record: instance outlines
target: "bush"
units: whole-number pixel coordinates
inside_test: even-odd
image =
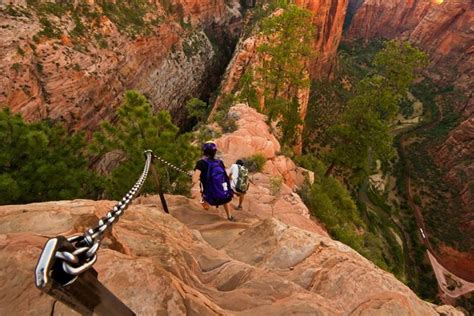
[[[271,194],[275,196],[276,195],[280,192],[283,182],[283,178],[280,176],[270,177],[270,190]]]
[[[244,159],[243,158],[244,164],[248,169],[251,172],[261,172],[267,160],[266,157],[261,154],[256,154],[252,156]]]
[[[192,98],[186,102],[186,107],[188,114],[189,118],[194,118],[199,122],[205,120],[207,116],[208,112],[208,107],[207,103],[197,98]]]
[[[122,105],[118,110],[117,121],[114,126],[108,123],[103,123],[100,131],[94,134],[94,143],[91,149],[98,154],[103,154],[115,150],[119,150],[125,153],[126,159],[121,165],[117,167],[107,179],[106,196],[113,198],[119,198],[133,185],[140,174],[144,163],[143,151],[150,149],[157,155],[185,170],[190,170],[199,154],[199,150],[191,144],[191,134],[179,134],[179,129],[172,123],[170,113],[163,111],[154,114],[149,103],[144,96],[135,91],[127,91]],[[163,190],[174,194],[188,194],[190,187],[190,182],[187,176],[167,168],[160,164],[156,164],[157,170],[160,175]],[[156,192],[155,184],[147,183],[142,192]]]
[[[53,125],[47,122],[28,124],[24,122],[20,115],[15,115],[8,109],[2,109],[0,115],[0,204],[15,204],[79,198],[95,198],[99,193],[101,186],[98,178],[88,170],[88,160],[85,155],[86,143],[82,134],[69,134],[62,125]]]
[[[231,133],[237,130],[238,128],[237,124],[237,120],[233,117],[232,117],[227,113],[223,111],[218,111],[215,116],[214,118],[215,120],[219,125],[224,133]]]

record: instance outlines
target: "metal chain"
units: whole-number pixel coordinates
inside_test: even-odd
[[[156,155],[154,155],[154,158],[163,164],[173,169],[190,177],[194,176],[193,175],[193,173],[188,171],[186,171],[176,166],[160,157]]]
[[[123,198],[109,211],[105,217],[101,218],[96,226],[87,230],[83,235],[72,237],[67,240],[77,248],[72,253],[67,251],[57,251],[55,255],[56,258],[63,260],[62,267],[65,272],[71,275],[78,275],[90,268],[96,262],[98,249],[106,231],[112,227],[114,223],[118,222],[119,218],[125,211],[143,186],[147,178],[150,166],[154,157],[152,150],[145,151],[146,161],[143,171],[137,182]]]

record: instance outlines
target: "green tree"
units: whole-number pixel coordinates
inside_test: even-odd
[[[384,163],[394,156],[393,139],[389,127],[399,110],[399,105],[406,95],[415,77],[415,70],[426,64],[426,55],[406,42],[389,41],[381,51],[376,55],[374,63],[376,73],[368,76],[358,83],[355,95],[348,101],[347,108],[340,123],[330,128],[329,133],[332,139],[331,150],[326,157],[331,163],[326,173],[326,177],[330,175],[336,165],[348,168],[357,173],[364,175],[369,171],[369,159],[374,160],[379,159]]]
[[[192,98],[188,100],[186,104],[186,108],[188,112],[189,117],[194,118],[199,122],[203,121],[206,118],[208,110],[208,106],[207,103],[197,98]]]
[[[124,102],[118,110],[116,124],[112,125],[107,122],[103,123],[100,131],[94,134],[94,143],[91,149],[96,153],[103,154],[115,150],[121,151],[124,155],[125,159],[107,178],[106,194],[113,198],[120,198],[135,182],[142,170],[144,163],[144,150],[151,149],[157,155],[170,162],[186,170],[191,169],[193,162],[199,154],[198,149],[191,145],[191,138],[189,134],[179,134],[179,129],[172,123],[170,113],[163,111],[153,114],[151,107],[144,96],[135,91],[127,91],[125,95]],[[156,164],[164,190],[175,193],[185,193],[189,191],[190,182],[187,176],[165,167],[160,164]],[[143,192],[156,192],[156,188],[151,181],[147,181]]]
[[[259,109],[268,115],[270,120],[277,120],[283,132],[283,142],[293,146],[295,141],[297,126],[301,125],[303,121],[300,116],[299,109],[298,94],[301,89],[309,87],[310,82],[307,71],[309,59],[313,54],[312,44],[314,39],[314,34],[312,24],[312,15],[310,11],[292,4],[286,4],[287,1],[281,1],[280,5],[284,10],[279,14],[274,14],[262,21],[261,34],[269,38],[256,49],[261,55],[261,66],[256,68],[255,78],[265,99],[265,108]]]
[[[85,155],[86,144],[82,134],[69,135],[63,125],[44,122],[29,124],[25,123],[20,115],[14,114],[7,108],[0,111],[0,204],[14,204],[78,198],[89,198],[96,197],[100,189],[99,179],[88,169],[88,161]]]

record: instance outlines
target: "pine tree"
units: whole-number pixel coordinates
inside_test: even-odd
[[[198,150],[191,143],[191,138],[189,134],[179,134],[179,129],[172,123],[170,114],[164,110],[154,114],[150,105],[144,96],[135,91],[127,91],[122,105],[118,110],[118,121],[113,125],[107,122],[103,123],[100,131],[94,134],[94,143],[91,149],[96,153],[103,154],[115,150],[121,151],[125,157],[124,161],[107,177],[107,195],[113,198],[120,198],[134,183],[140,174],[144,165],[144,151],[150,149],[157,155],[170,162],[186,170],[191,170],[193,161],[198,157]],[[161,179],[163,189],[168,192],[179,193],[188,192],[190,183],[189,179],[184,175],[173,170],[167,169],[160,164],[155,164]],[[156,188],[151,181],[147,181],[143,192],[156,192]]]
[[[261,66],[257,67],[255,77],[259,91],[263,94],[265,107],[260,110],[268,115],[270,120],[277,120],[282,130],[283,142],[293,146],[295,142],[297,126],[303,123],[299,113],[298,95],[301,89],[309,88],[310,81],[307,71],[309,59],[313,54],[312,45],[314,38],[312,24],[312,15],[310,11],[292,4],[284,4],[287,2],[282,0],[281,5],[283,11],[272,15],[262,21],[261,33],[269,39],[259,46],[257,50],[261,55]]]
[[[86,143],[82,134],[74,134],[70,135],[62,125],[44,122],[29,124],[25,123],[20,115],[15,115],[8,109],[3,109],[0,114],[0,204],[25,203],[78,198],[89,198],[96,197],[100,189],[100,184],[97,178],[88,168],[88,161],[85,153]]]

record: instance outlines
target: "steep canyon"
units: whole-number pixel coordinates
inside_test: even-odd
[[[446,258],[445,264],[452,267],[455,271],[460,269],[473,276],[472,268],[474,261],[474,250],[472,246],[474,222],[472,206],[474,202],[474,163],[472,159],[474,152],[474,99],[472,93],[474,89],[474,10],[474,2],[469,0],[456,0],[434,1],[429,0],[413,1],[394,0],[390,1],[366,0],[356,12],[347,34],[348,40],[361,39],[366,41],[378,37],[407,39],[430,54],[430,63],[426,75],[438,85],[456,91],[458,97],[443,101],[439,96],[436,100],[439,108],[438,119],[440,123],[436,131],[448,130],[439,134],[436,140],[429,144],[427,151],[441,173],[440,183],[446,188],[453,189],[452,193],[430,192],[439,199],[447,199],[447,204],[439,210],[440,214],[455,214],[459,228],[463,233],[467,241],[462,253],[442,244],[439,250]],[[452,122],[448,124],[450,116]]]
[[[0,104],[5,104],[31,121],[46,119],[65,122],[69,127],[80,129],[96,127],[101,120],[113,118],[116,106],[120,103],[124,90],[137,89],[146,95],[156,110],[161,109],[170,110],[178,123],[185,118],[184,103],[191,97],[208,97],[217,85],[239,35],[241,23],[240,1],[178,1],[136,1],[131,4],[122,3],[112,4],[106,1],[77,1],[72,4],[43,1],[4,1],[0,7],[0,60]]]

